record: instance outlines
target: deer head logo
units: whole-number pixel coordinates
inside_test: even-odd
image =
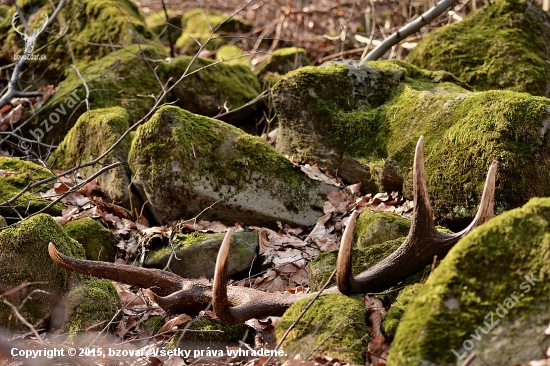
[[[26,31],[24,32],[19,31],[16,24],[16,21],[19,16],[18,13],[15,13],[12,19],[12,26],[17,33],[21,35],[26,44],[24,58],[28,58],[33,51],[36,40],[41,32],[45,29],[48,23],[49,19],[47,14],[44,15],[45,20],[43,24],[36,30],[31,32],[31,34],[27,34]]]

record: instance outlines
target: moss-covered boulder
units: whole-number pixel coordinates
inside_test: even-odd
[[[178,80],[185,72],[190,73],[201,70],[191,75],[186,76],[172,91],[169,95],[169,99],[176,105],[193,113],[211,117],[226,112],[226,109],[232,110],[243,106],[258,96],[261,91],[260,83],[248,66],[217,63],[213,60],[188,56],[181,56],[171,61],[169,65],[165,65],[162,69],[166,79],[173,77],[172,82]],[[255,104],[223,117],[224,121],[237,124],[254,112],[259,107]]]
[[[277,220],[296,225],[312,225],[322,213],[322,207],[328,191],[338,189],[309,179],[261,138],[249,135],[235,127],[219,121],[194,114],[176,107],[167,106],[158,110],[150,120],[138,128],[129,156],[129,164],[135,176],[133,182],[155,220],[164,223],[170,220],[186,217],[191,218],[200,213],[202,219],[218,220],[230,224],[240,220],[248,225],[264,225],[273,227]],[[216,202],[212,208],[202,212],[205,208]]]
[[[389,309],[382,319],[382,330],[388,343],[391,343],[395,336],[396,331],[406,309],[411,301],[423,285],[420,283],[414,283],[404,287],[399,293],[395,300],[392,303]]]
[[[432,70],[445,70],[456,75],[471,85],[477,90],[506,89],[543,96],[550,96],[550,81],[547,76],[550,72],[550,16],[540,8],[538,4],[524,0],[496,0],[492,5],[484,7],[468,16],[463,20],[440,28],[430,33],[420,41],[407,57],[408,61],[420,67]]]
[[[320,352],[328,356],[354,364],[365,364],[365,352],[369,339],[366,323],[366,310],[361,297],[348,297],[338,293],[324,294],[317,299],[287,336],[281,347],[290,359],[299,353],[303,360],[313,352],[314,357]],[[306,305],[311,301],[311,296],[300,300],[295,303],[286,311],[276,329],[277,338],[280,339],[287,330],[302,313]]]
[[[310,65],[306,52],[303,48],[292,47],[282,48],[274,51],[263,60],[255,66],[254,71],[260,78],[267,73],[275,73],[280,75],[284,75],[290,71],[306,66]]]
[[[162,10],[149,14],[145,19],[147,25],[156,36],[160,35],[160,37],[161,40],[166,43],[169,42],[169,31],[167,27],[165,31],[164,29],[167,25],[167,20],[164,12],[165,11]],[[172,41],[175,43],[177,39],[181,36],[182,32],[179,28],[181,23],[182,14],[175,11],[171,9],[167,9],[168,19],[168,23],[174,26],[170,27],[172,35]],[[164,30],[164,33],[160,34]]]
[[[413,299],[399,324],[387,365],[412,365],[461,364],[472,351],[478,356],[472,365],[493,364],[525,364],[541,355],[541,350],[546,350],[550,344],[550,339],[543,333],[550,322],[548,302],[550,268],[549,264],[550,242],[550,198],[535,198],[522,207],[502,214],[476,229],[457,243]]]
[[[53,176],[52,172],[34,163],[14,158],[4,157],[0,157],[0,202],[4,205],[0,207],[0,214],[6,219],[11,222],[20,220],[21,218],[37,212],[43,209],[53,202],[40,197],[39,192],[45,192],[53,183],[32,189],[21,195],[13,202],[9,201],[14,198],[24,189],[30,184],[49,178]],[[56,204],[44,212],[57,216],[61,214],[61,210],[66,207],[61,204]]]
[[[410,221],[402,217],[382,212],[373,212],[369,210],[364,210],[357,219],[355,234],[355,247],[359,249],[365,249],[374,245],[382,243],[389,240],[393,240],[402,237],[407,236],[411,225]]]
[[[185,235],[181,234],[177,236],[173,243],[174,247],[179,246],[177,250],[173,251],[172,247],[168,246],[151,252],[144,263],[144,267],[152,267],[164,269],[172,253],[175,253],[170,264],[170,270],[175,273],[185,278],[199,278],[204,275],[207,278],[213,278],[216,261],[220,246],[223,240],[224,234],[215,234],[194,233]],[[256,256],[258,245],[258,232],[237,232],[232,235],[227,269],[228,275],[246,271],[250,269]]]
[[[231,40],[230,36],[236,35],[240,32],[248,32],[252,29],[252,25],[246,22],[242,21],[231,15],[198,8],[184,13],[181,19],[181,27],[183,31],[181,35],[177,40],[176,45],[184,51],[188,51],[193,52],[199,49],[200,45],[197,42],[204,44],[212,33],[212,38],[206,47],[208,49],[215,49]]]
[[[115,287],[111,281],[103,279],[93,279],[84,281],[83,283],[69,292],[66,297],[66,318],[65,331],[72,334],[92,330],[100,330],[106,327],[112,320],[111,328],[114,328],[114,324],[119,320],[114,317],[120,309],[120,299]],[[123,313],[120,313],[120,319]]]
[[[84,247],[86,259],[90,260],[112,262],[115,260],[116,248],[117,241],[113,233],[105,227],[98,221],[88,217],[68,222],[63,228],[70,237],[78,241]]]
[[[54,153],[49,158],[48,162],[54,169],[68,169],[88,162],[97,158],[109,149],[129,128],[128,113],[121,106],[104,109],[96,109],[83,114],[65,137]],[[130,186],[130,172],[127,165],[122,165],[106,172],[98,177],[97,181],[112,201],[129,209],[134,208],[139,209],[140,205],[137,196],[132,194]],[[105,165],[119,162],[126,163],[132,140],[128,134],[101,162],[103,164],[83,168],[78,172],[84,177],[89,177],[93,175]]]
[[[443,72],[428,72],[401,61],[377,61],[364,64],[349,62],[330,63],[321,68],[307,67],[288,73],[274,87],[274,97],[279,120],[279,133],[276,147],[279,152],[302,159],[312,159],[338,171],[338,175],[352,183],[361,181],[369,191],[402,189],[407,196],[412,192],[412,165],[415,146],[420,135],[425,135],[424,145],[427,179],[432,205],[438,218],[461,226],[470,221],[477,209],[489,164],[493,160],[499,160],[499,176],[495,194],[496,213],[524,204],[530,197],[550,195],[550,166],[547,129],[550,124],[550,99],[509,91],[470,92],[451,74]],[[404,184],[401,188],[396,181],[376,181],[376,171],[389,165],[402,174]]]
[[[126,124],[132,125],[145,116],[154,105],[156,100],[151,96],[159,94],[161,87],[152,69],[162,62],[166,54],[160,45],[146,46],[133,45],[125,49],[119,49],[79,70],[86,81],[89,91],[88,101],[91,110],[118,106],[123,108],[127,111],[128,115]],[[68,68],[67,73],[67,78],[59,84],[59,90],[30,120],[23,130],[29,138],[57,145],[61,142],[69,131],[75,124],[80,116],[87,111],[85,100],[87,92],[82,80],[73,68]],[[120,134],[120,122],[116,131]],[[148,59],[160,60],[155,62]],[[85,142],[95,141],[96,138]]]
[[[35,53],[46,55],[47,61],[38,61],[26,66],[36,68],[36,72],[48,70],[39,80],[37,86],[44,82],[56,84],[64,74],[65,68],[73,62],[71,55],[78,61],[79,68],[91,61],[96,60],[110,53],[112,49],[111,45],[121,45],[125,47],[138,43],[143,43],[149,39],[153,39],[153,33],[147,28],[144,18],[136,4],[129,0],[80,0],[67,2],[61,11],[56,21],[38,37],[35,46]],[[25,44],[21,36],[17,34],[11,25],[13,15],[16,11],[15,7],[11,7],[0,25],[0,34],[5,35],[5,39],[0,46],[0,64],[7,64],[13,62],[14,55],[23,53]],[[24,0],[18,2],[27,18],[30,29],[37,29],[44,21],[44,14],[51,16],[53,12],[52,3],[45,0]],[[59,40],[60,34],[67,35]]]
[[[244,54],[240,48],[234,45],[223,45],[217,50],[216,55],[216,61],[221,61],[228,65],[240,65],[251,68],[251,62]]]
[[[61,294],[66,291],[73,274],[63,269],[52,260],[48,253],[48,243],[53,242],[58,250],[64,254],[72,257],[84,259],[85,255],[83,247],[79,243],[68,236],[63,229],[51,216],[44,214],[38,214],[0,232],[0,288],[2,293],[9,289],[25,283],[33,283],[9,297],[10,302],[17,306],[23,305],[19,311],[31,325],[46,320],[49,315],[52,304],[56,302]],[[5,304],[0,304],[0,325],[5,328],[13,329],[26,328],[15,316],[11,315],[11,311]],[[48,293],[40,292],[35,293],[23,303],[24,298],[35,289],[43,290]]]

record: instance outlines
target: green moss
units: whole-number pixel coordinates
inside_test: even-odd
[[[221,61],[228,65],[240,65],[251,68],[251,63],[249,59],[245,56],[241,49],[234,45],[224,45],[219,48],[216,53],[216,61]]]
[[[159,315],[152,315],[154,316],[149,316],[147,320],[143,323],[143,327],[146,332],[149,331],[153,334],[156,334],[162,327],[165,323],[165,318]]]
[[[363,250],[354,250],[352,258],[352,271],[355,276],[378,263],[395,251],[404,242],[405,236],[394,240],[389,240],[382,243],[373,244]],[[321,253],[309,264],[309,280],[311,289],[315,291],[321,288],[329,278],[336,266],[338,251],[334,251]],[[411,276],[410,280],[414,283],[420,281],[426,274],[424,269],[417,275]],[[335,284],[336,279],[333,279],[331,286]]]
[[[400,323],[390,354],[388,365],[419,365],[427,362],[461,364],[451,350],[455,349],[459,354],[463,352],[462,345],[481,326],[486,329],[493,323],[485,316],[493,311],[495,321],[500,320],[498,327],[486,335],[481,332],[481,341],[475,342],[478,358],[492,361],[496,364],[511,363],[522,364],[533,358],[523,358],[539,354],[540,349],[547,349],[549,341],[539,338],[550,321],[548,310],[547,297],[550,287],[548,280],[550,273],[548,258],[550,251],[550,199],[536,198],[521,208],[504,213],[478,228],[457,243],[413,299]],[[513,295],[517,296],[519,300],[502,319],[494,313],[503,302]],[[532,286],[526,280],[525,275],[532,276],[541,281]]]
[[[319,346],[318,351],[330,357],[337,358],[346,362],[358,364],[365,364],[365,350],[369,341],[365,318],[366,314],[365,307],[361,298],[347,297],[340,294],[322,294],[313,304],[288,335],[280,348],[291,358],[298,354],[303,358],[307,357],[313,350]],[[303,312],[304,308],[312,298],[305,298],[296,302],[286,311],[276,329],[277,338],[280,339],[286,331]]]
[[[444,70],[449,71],[468,83],[474,86],[476,90],[505,89],[545,96],[550,96],[550,85],[546,77],[550,72],[550,18],[537,5],[529,1],[517,0],[497,0],[493,5],[485,7],[467,16],[464,20],[438,29],[428,34],[411,52],[408,57],[409,61],[423,68],[434,70]]]
[[[358,218],[356,223],[355,238],[356,247],[360,249],[364,249],[377,244],[382,243],[388,240],[393,240],[408,235],[410,225],[410,221],[395,215],[384,213],[375,213],[365,209]]]
[[[117,242],[112,232],[106,228],[99,222],[91,218],[83,218],[77,220],[71,221],[64,226],[64,229],[70,237],[78,241],[84,248],[86,255],[86,259],[98,261],[102,261],[113,262],[115,258],[116,246]]]
[[[164,29],[167,23],[166,17],[163,10],[159,10],[147,16],[145,20],[147,25],[155,35],[159,35]],[[167,9],[169,23],[174,26],[169,28],[171,28],[173,43],[181,36],[182,32],[179,28],[181,23],[182,15],[171,9]],[[161,36],[160,38],[164,43],[169,42],[168,27]]]
[[[96,109],[83,114],[65,137],[54,153],[49,158],[48,163],[55,169],[68,169],[95,159],[108,150],[129,128],[128,113],[121,106],[105,109]],[[128,189],[131,174],[127,166],[120,166],[105,173],[96,179],[112,201],[120,203],[126,207],[130,207],[131,197]],[[132,139],[127,135],[101,162],[103,165],[118,162],[126,162]],[[84,177],[89,177],[96,173],[102,167],[97,165],[80,169],[79,173]]]
[[[201,69],[201,71],[185,77],[183,81],[177,85],[169,95],[170,99],[176,101],[176,105],[193,113],[213,117],[225,111],[225,108],[234,109],[241,107],[252,100],[260,94],[261,90],[260,84],[250,68],[242,65],[234,65],[223,63],[215,63],[215,61],[197,57],[193,62],[193,56],[181,56],[172,60],[169,65],[164,65],[161,71],[166,79],[172,77],[174,82],[179,79],[185,73],[190,73]],[[231,114],[226,117],[226,121],[240,121],[258,108],[254,105]],[[182,95],[187,96],[182,99]]]
[[[306,52],[303,48],[291,47],[274,50],[266,59],[265,59],[255,66],[254,72],[261,77],[264,73],[276,73],[280,75],[286,74],[288,72],[310,64]]]
[[[144,267],[165,268],[172,253],[176,253],[170,265],[170,270],[182,277],[187,278],[199,278],[204,275],[207,278],[213,278],[217,255],[224,237],[222,233],[208,234],[196,232],[189,234],[177,234],[172,244],[179,247],[174,251],[171,246],[164,247],[156,250],[152,250],[144,263]],[[234,233],[231,238],[231,243],[229,251],[229,259],[227,271],[228,275],[232,275],[241,272],[249,270],[256,256],[257,248],[259,244],[257,232],[252,231]]]
[[[185,208],[172,204],[191,194],[192,187],[204,187],[209,192],[221,195],[223,201],[228,202],[240,192],[247,190],[263,190],[272,197],[283,197],[287,209],[297,212],[312,205],[309,195],[311,190],[317,183],[305,180],[303,175],[293,167],[292,163],[276,152],[272,147],[259,137],[247,135],[242,130],[222,122],[190,113],[176,107],[167,106],[162,108],[145,124],[139,127],[137,136],[132,145],[129,162],[133,172],[138,173],[138,180],[143,183],[143,191],[154,192],[157,199],[168,202],[172,202],[171,207],[163,207],[162,215],[180,217],[187,214]],[[158,189],[175,180],[179,181],[178,187],[164,190]],[[165,151],[172,151],[172,155],[167,155]]]
[[[200,47],[197,43],[204,44],[212,33],[212,39],[205,48],[210,49],[216,49],[221,45],[228,42],[231,38],[219,37],[222,35],[227,36],[241,31],[246,32],[251,30],[252,26],[248,23],[236,19],[228,14],[219,13],[212,11],[207,11],[199,8],[190,11],[183,14],[181,21],[182,34],[175,44],[184,50],[195,51]]]
[[[5,170],[8,174],[0,176],[0,201],[3,202],[9,201],[30,184],[54,176],[50,171],[31,162],[7,157],[0,157],[0,170]],[[11,221],[20,219],[19,215],[24,217],[41,210],[45,207],[49,205],[52,201],[44,199],[39,196],[39,192],[45,192],[52,184],[38,187],[30,190],[22,195],[10,205],[0,207],[0,214]],[[65,206],[61,204],[56,204],[45,212],[54,215],[60,215],[62,210]],[[9,173],[15,173],[10,175]]]
[[[495,199],[497,212],[519,206],[529,197],[550,195],[550,169],[546,165],[549,152],[545,142],[545,136],[550,105],[549,99],[508,91],[493,91],[472,93],[453,82],[434,82],[439,76],[415,68],[402,62],[386,62],[369,62],[372,68],[391,70],[392,65],[402,77],[398,84],[389,89],[388,83],[373,78],[373,88],[386,91],[386,100],[363,94],[363,106],[350,97],[353,90],[350,77],[346,77],[347,66],[339,64],[322,69],[305,68],[290,73],[274,86],[274,95],[280,123],[280,129],[277,150],[283,154],[295,155],[300,159],[315,159],[338,171],[339,176],[345,177],[349,174],[353,182],[361,180],[368,191],[378,188],[373,174],[360,176],[352,175],[354,169],[367,170],[390,157],[403,174],[405,196],[412,196],[412,165],[415,146],[420,136],[424,135],[424,147],[428,184],[433,207],[439,219],[457,221],[470,219],[477,209],[488,167],[492,160],[499,160],[499,177]],[[377,105],[371,104],[371,100],[383,101]],[[295,114],[297,105],[302,112]],[[331,99],[329,93],[333,93],[337,96]]]
[[[400,291],[399,294],[382,320],[382,330],[388,343],[391,343],[395,336],[398,325],[408,305],[424,284],[416,283],[407,286]]]
[[[94,279],[85,281],[79,286],[69,292],[66,298],[66,322],[65,331],[73,334],[91,329],[96,330],[102,330],[112,319],[115,323],[118,319],[113,319],[120,307],[120,299],[115,287],[111,281],[103,279]],[[110,328],[113,329],[116,324],[112,323]],[[119,318],[123,317],[121,312]]]
[[[51,259],[48,253],[48,243],[52,242],[60,252],[71,257],[83,259],[85,255],[83,247],[79,243],[68,236],[63,229],[51,216],[44,214],[38,214],[0,232],[0,287],[9,288],[25,283],[36,282],[40,283],[27,286],[27,290],[40,289],[52,293],[54,297],[59,295],[67,289],[72,274],[59,266]],[[51,304],[43,298],[37,297],[26,301],[23,307],[19,309],[22,314],[32,325],[45,320],[49,314]],[[13,317],[8,321],[11,311],[7,306],[0,304],[0,324],[7,328],[19,328],[23,326]],[[16,306],[20,306],[24,296],[20,298],[9,300]]]

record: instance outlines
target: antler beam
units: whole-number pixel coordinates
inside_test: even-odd
[[[433,262],[434,255],[441,260],[454,245],[464,236],[478,226],[489,220],[493,215],[495,181],[498,162],[493,160],[489,168],[478,212],[472,222],[466,229],[451,235],[438,232],[433,221],[433,213],[429,200],[423,156],[423,137],[421,136],[416,146],[413,170],[413,192],[414,206],[413,217],[409,234],[401,246],[392,254],[374,266],[355,277],[353,276],[351,263],[353,239],[356,218],[358,214],[354,212],[344,233],[337,261],[337,282],[339,290],[344,294],[356,294],[383,291],[395,285]]]

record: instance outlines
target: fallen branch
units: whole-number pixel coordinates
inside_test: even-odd
[[[418,31],[423,27],[428,24],[457,2],[459,0],[442,0],[433,7],[421,15],[415,20],[401,28],[390,36],[385,39],[381,44],[376,47],[363,58],[362,61],[372,61],[381,58],[387,51],[407,37]]]

